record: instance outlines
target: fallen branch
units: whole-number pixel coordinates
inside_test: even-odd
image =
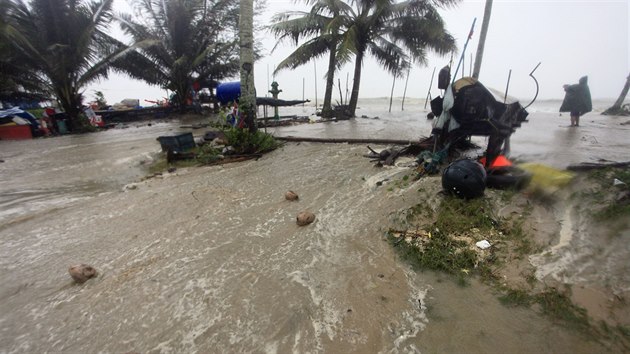
[[[407,237],[418,238],[431,238],[431,233],[423,230],[414,230],[416,231],[408,230],[400,230],[390,229],[389,232],[390,233],[392,237],[397,238],[401,237],[403,238]]]
[[[255,159],[259,158],[263,155],[261,154],[253,154],[249,155],[231,155],[231,156],[224,159],[204,164],[202,165],[207,166],[221,165],[231,163],[246,161],[251,159]]]
[[[613,168],[626,167],[630,166],[630,161],[625,162],[603,163],[581,163],[577,165],[569,165],[566,170],[575,171],[587,171],[597,169]]]
[[[350,138],[321,138],[299,137],[290,136],[282,137],[277,137],[276,135],[275,139],[283,141],[298,142],[334,143],[363,144],[403,145],[419,145],[423,146],[426,145],[426,148],[432,148],[432,143],[428,141],[430,139],[425,139],[416,141],[412,140],[404,140],[382,139],[372,139]]]

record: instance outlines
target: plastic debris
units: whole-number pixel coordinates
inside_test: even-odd
[[[491,245],[487,240],[484,240],[476,242],[476,246],[481,249],[484,250],[492,246]]]

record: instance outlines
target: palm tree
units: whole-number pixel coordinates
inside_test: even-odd
[[[473,77],[478,79],[480,71],[483,55],[485,44],[492,8],[493,0],[486,0],[482,25],[480,36],[477,49],[476,54],[472,76]]]
[[[277,66],[275,72],[285,69],[293,69],[307,63],[312,59],[329,54],[326,88],[322,111],[322,117],[333,117],[333,112],[331,104],[335,70],[344,63],[337,60],[337,46],[340,40],[339,29],[341,22],[338,16],[341,12],[346,12],[350,9],[347,4],[339,0],[307,0],[307,4],[313,5],[310,12],[298,11],[284,12],[273,17],[274,24],[269,27],[270,31],[278,38],[278,44],[285,40],[290,40],[297,45],[300,39],[314,37],[300,46]]]
[[[71,119],[71,125],[77,128],[86,122],[78,118],[82,103],[82,88],[96,80],[107,77],[109,66],[125,49],[121,47],[112,48],[111,44],[116,42],[104,32],[112,19],[111,12],[112,0],[99,0],[87,3],[75,0],[32,0],[28,3],[21,0],[3,2],[2,7],[6,7],[6,13],[2,31],[4,39],[9,47],[10,61],[22,77],[15,83],[22,88],[47,92],[54,96]]]
[[[256,99],[254,79],[254,41],[253,30],[254,26],[253,17],[253,0],[240,0],[240,22],[239,26],[240,50],[240,72],[241,94],[239,102],[240,106],[240,110],[248,127],[250,132],[256,132],[257,128],[255,123],[256,107]]]
[[[441,55],[445,55],[455,49],[455,42],[452,36],[446,31],[444,22],[436,9],[450,6],[458,2],[457,0],[413,0],[397,3],[392,0],[354,0],[351,7],[345,8],[339,15],[337,20],[341,22],[342,38],[337,51],[337,56],[342,62],[353,55],[355,59],[354,79],[349,106],[349,113],[354,117],[357,105],[363,61],[368,54],[376,58],[377,62],[393,75],[398,75],[406,70],[413,63],[426,64],[427,48]]]
[[[232,52],[237,47],[236,36],[237,17],[233,15],[240,3],[229,0],[137,0],[135,4],[142,16],[135,18],[125,13],[119,16],[122,29],[133,38],[137,48],[123,59],[116,62],[115,67],[133,77],[171,90],[175,92],[176,105],[183,109],[189,94],[194,80],[204,81],[212,76],[224,76],[236,72],[236,55],[224,55],[220,53]],[[215,61],[220,57],[227,60],[221,65]]]
[[[602,113],[604,115],[628,115],[627,109],[622,109],[622,105],[630,89],[630,73],[626,79],[625,84],[618,98],[612,106]]]

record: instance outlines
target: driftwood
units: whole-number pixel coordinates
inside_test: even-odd
[[[202,165],[207,166],[221,165],[231,163],[247,161],[247,160],[260,158],[263,154],[249,154],[247,155],[230,155],[223,159],[208,163]]]
[[[378,139],[345,138],[319,138],[301,137],[287,136],[285,137],[275,137],[277,140],[293,142],[306,142],[329,143],[337,143],[360,144],[372,144],[395,145],[407,145],[422,146],[426,145],[427,148],[432,148],[432,143],[426,139],[417,141],[409,140]]]
[[[612,168],[626,167],[630,166],[630,161],[625,162],[602,163],[582,163],[575,165],[569,165],[566,170],[575,171],[587,171],[597,169]]]
[[[204,128],[209,126],[209,124],[205,123],[199,123],[201,124],[185,125],[180,126],[180,128],[185,129],[197,129]]]

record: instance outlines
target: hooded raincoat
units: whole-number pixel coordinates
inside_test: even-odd
[[[585,76],[580,79],[578,84],[570,85],[565,88],[566,93],[562,104],[560,108],[560,112],[579,112],[580,116],[592,110],[592,104],[590,92],[587,82],[588,78],[589,77]]]

